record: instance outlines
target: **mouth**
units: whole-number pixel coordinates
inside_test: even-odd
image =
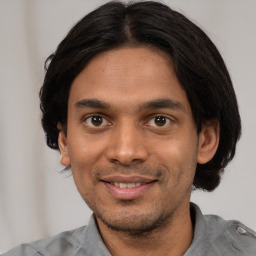
[[[124,188],[131,188],[138,187],[147,183],[125,183],[111,182],[110,184],[123,189]]]
[[[131,200],[136,199],[144,195],[144,194],[158,181],[151,178],[136,176],[131,176],[127,177],[121,176],[114,176],[112,177],[104,178],[104,179],[100,181],[104,184],[107,189],[107,190],[113,198],[121,200]]]

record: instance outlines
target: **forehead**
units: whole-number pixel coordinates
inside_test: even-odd
[[[174,71],[172,61],[168,54],[160,50],[150,47],[125,47],[107,51],[99,54],[90,61],[79,75],[76,77],[71,86],[69,101],[69,105],[85,99],[96,99],[114,105],[122,106],[126,105],[135,105],[143,102],[150,101],[161,98],[169,98],[174,101],[180,102],[185,108],[189,108],[189,106],[186,95],[179,82]]]

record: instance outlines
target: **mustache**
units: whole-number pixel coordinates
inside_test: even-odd
[[[99,167],[94,170],[94,174],[95,178],[100,179],[105,176],[117,174],[124,175],[130,175],[128,174],[136,175],[149,176],[157,178],[159,178],[163,176],[165,171],[164,167],[160,167],[144,166],[115,166],[106,168],[102,167]]]

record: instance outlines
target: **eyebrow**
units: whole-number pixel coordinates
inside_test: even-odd
[[[180,110],[184,112],[186,112],[184,105],[179,102],[176,101],[168,98],[162,98],[158,99],[150,101],[144,103],[139,106],[139,111],[146,110],[150,110],[162,108],[167,108],[171,109]],[[97,99],[83,99],[75,103],[75,106],[78,108],[93,108],[106,109],[110,109],[111,107],[112,106],[108,103],[101,101]]]
[[[110,104],[107,103],[96,99],[83,99],[81,100],[77,102],[76,102],[75,106],[78,108],[85,108],[85,107],[89,108],[93,108],[108,109],[110,108]]]
[[[141,108],[149,110],[161,108],[167,108],[171,109],[180,110],[184,112],[186,112],[184,105],[179,102],[176,101],[171,99],[161,98],[162,99],[158,99],[147,102],[141,106]]]

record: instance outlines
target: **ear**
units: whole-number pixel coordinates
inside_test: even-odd
[[[60,162],[62,165],[67,167],[70,166],[70,160],[68,152],[68,147],[67,138],[65,132],[61,123],[59,122],[58,121],[57,127],[59,131],[58,139],[58,143],[60,150],[61,155],[60,158]]]
[[[202,128],[199,134],[198,149],[197,162],[200,164],[204,164],[208,162],[212,159],[216,152],[219,144],[219,121],[217,120],[211,120],[209,121],[208,121],[202,125]]]

